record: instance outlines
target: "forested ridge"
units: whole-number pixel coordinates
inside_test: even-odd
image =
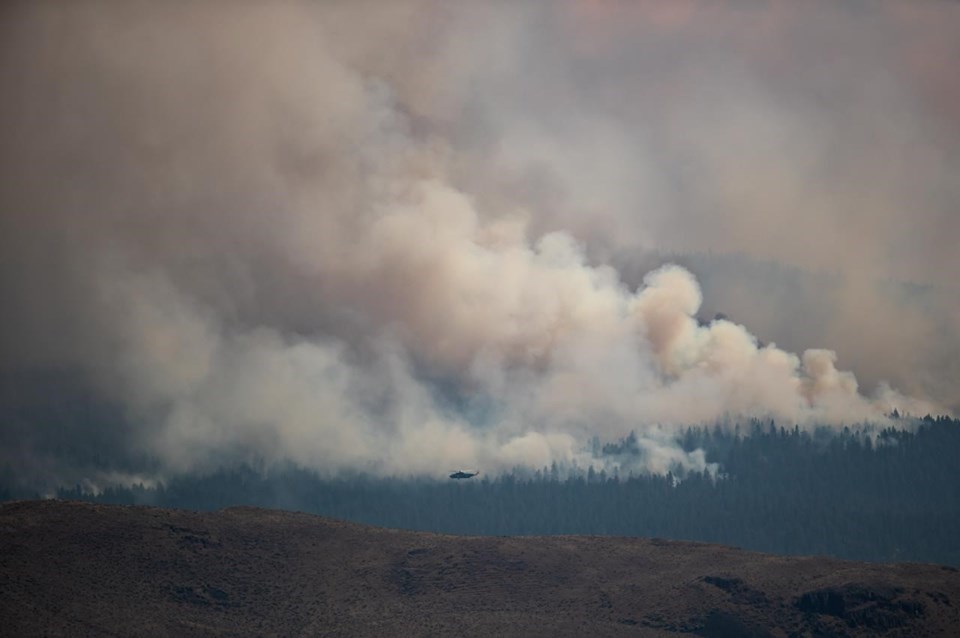
[[[468,535],[531,535],[570,534],[644,536],[722,543],[760,551],[791,554],[820,554],[874,561],[916,561],[960,565],[960,420],[927,417],[916,428],[875,430],[863,427],[807,432],[757,420],[738,428],[689,428],[678,440],[685,449],[703,449],[716,471],[640,475],[553,466],[535,472],[521,471],[463,481],[424,479],[388,479],[359,474],[332,478],[295,466],[265,468],[235,467],[204,475],[181,476],[156,487],[111,487],[94,495],[77,486],[58,491],[61,498],[206,510],[241,504],[297,510],[382,526]],[[641,454],[633,437],[597,447],[598,464]]]

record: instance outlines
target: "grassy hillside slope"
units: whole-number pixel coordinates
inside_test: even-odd
[[[419,635],[692,635],[710,636],[873,635],[953,635],[960,627],[960,572],[948,567],[912,564],[878,565],[819,558],[776,557],[714,545],[646,539],[598,537],[460,537],[374,528],[297,513],[239,507],[210,513],[57,501],[30,501],[0,505],[0,632],[4,635],[273,635],[280,636],[347,635],[370,636]]]

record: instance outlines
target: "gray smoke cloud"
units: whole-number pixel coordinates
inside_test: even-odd
[[[677,427],[755,416],[802,425],[883,421],[891,410],[921,414],[956,408],[960,317],[957,194],[960,81],[956,77],[958,10],[953,4],[847,3],[522,3],[507,7],[409,1],[390,3],[8,3],[0,11],[0,127],[0,282],[5,465],[61,480],[94,471],[69,455],[118,458],[108,477],[191,470],[243,459],[291,460],[326,471],[357,469],[389,474],[435,474],[460,466],[495,471],[560,462],[590,464],[589,438],[612,439],[637,430],[649,470],[705,469],[703,452],[685,453],[672,442]],[[702,320],[721,309],[733,319]]]

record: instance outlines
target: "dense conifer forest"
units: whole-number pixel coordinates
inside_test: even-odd
[[[960,420],[926,417],[917,427],[877,429],[863,427],[807,432],[754,421],[741,428],[689,428],[678,441],[687,450],[702,448],[717,471],[640,475],[553,466],[535,472],[521,471],[463,481],[423,479],[386,479],[363,475],[328,477],[294,466],[266,468],[236,467],[204,475],[183,476],[157,487],[112,487],[94,495],[77,486],[58,491],[61,498],[206,510],[241,504],[298,510],[382,526],[468,535],[537,535],[570,534],[647,536],[721,543],[760,551],[790,554],[820,554],[874,561],[913,561],[960,565]],[[598,460],[626,459],[641,452],[632,436],[621,441],[595,447]],[[2,497],[24,496],[6,489]]]

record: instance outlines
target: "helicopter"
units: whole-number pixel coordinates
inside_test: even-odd
[[[462,470],[458,470],[450,474],[449,478],[458,480],[463,479],[468,479],[478,475],[480,471],[472,472],[467,472]]]

